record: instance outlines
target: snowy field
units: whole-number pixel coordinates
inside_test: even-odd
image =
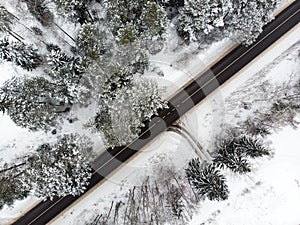
[[[229,199],[223,202],[211,202],[207,200],[201,202],[196,214],[191,219],[190,224],[196,225],[201,224],[278,224],[286,225],[299,224],[300,220],[299,212],[300,200],[299,168],[300,164],[299,141],[300,130],[287,127],[268,137],[275,154],[272,158],[253,161],[253,171],[245,176],[238,176],[229,172],[225,173],[229,184],[230,195]],[[289,79],[291,74],[299,72],[300,26],[298,26],[242,71],[224,86],[182,119],[181,124],[198,138],[205,148],[210,149],[212,140],[223,130],[226,123],[233,125],[247,116],[251,115],[252,111],[246,113],[240,109],[241,100],[255,98],[256,88],[264,81],[268,80],[272,83],[281,83]],[[140,185],[142,178],[149,175],[154,179],[161,181],[163,168],[174,167],[176,172],[180,174],[190,158],[197,156],[188,143],[177,134],[168,132],[163,134],[156,140],[151,143],[137,156],[115,173],[104,183],[99,185],[61,214],[59,218],[55,219],[51,224],[83,224],[85,220],[90,220],[97,215],[109,211],[110,201],[125,200],[129,188]],[[252,86],[251,90],[244,89]],[[253,108],[261,106],[252,105]]]
[[[152,66],[163,72],[165,76],[158,76],[154,73],[150,71],[148,77],[157,81],[164,97],[168,97],[181,87],[180,86],[195,76],[202,71],[209,67],[208,63],[212,63],[218,59],[236,45],[228,39],[222,41],[214,44],[209,48],[200,54],[196,54],[193,47],[178,49],[174,31],[169,34],[169,40],[162,52],[150,59]],[[62,125],[63,129],[54,136],[50,133],[38,132],[31,132],[26,129],[16,126],[8,115],[1,115],[0,120],[1,128],[0,133],[1,137],[0,144],[0,163],[8,162],[13,162],[15,159],[32,151],[41,143],[54,141],[59,134],[74,132],[86,135],[92,138],[95,144],[94,150],[98,155],[104,148],[103,142],[100,135],[92,134],[81,127],[94,113],[95,108],[92,104],[89,108],[79,108],[72,116],[79,119],[71,124],[66,122]],[[22,6],[15,1],[7,2],[0,0],[0,3],[6,6],[9,11],[12,12],[21,19],[21,23],[17,23],[14,30],[22,35],[32,44],[35,37],[21,24],[34,25],[37,23],[33,17],[24,13],[22,10],[17,9]],[[6,224],[23,214],[41,200],[34,197],[29,198],[21,201],[17,201],[12,207],[4,207],[0,212],[0,224]],[[27,73],[8,62],[1,62],[0,67],[0,86],[7,80],[14,76],[26,75]],[[53,30],[43,30],[44,33],[55,34],[54,37],[44,36],[42,41],[46,42],[48,38],[54,43],[60,43],[64,51],[68,52],[70,39],[60,31],[51,29]],[[71,34],[74,34],[77,28],[64,21],[58,20],[57,23]],[[31,72],[33,76],[41,73],[41,70]],[[45,48],[41,45],[41,49]]]
[[[124,199],[128,189],[135,185],[140,185],[140,181],[146,176],[152,175],[154,179],[163,179],[158,172],[165,166],[175,167],[176,172],[181,173],[186,165],[189,159],[196,156],[189,144],[177,134],[169,132],[163,134],[149,145],[137,156],[105,182],[97,187],[65,212],[52,224],[83,224],[86,218],[91,218],[104,209],[108,210],[111,199]],[[299,25],[296,30],[265,55],[257,63],[250,66],[231,82],[226,85],[221,92],[217,92],[204,103],[190,113],[181,121],[185,126],[209,150],[211,142],[222,128],[221,123],[224,117],[218,117],[234,108],[231,104],[232,99],[229,98],[233,90],[237,90],[248,81],[250,77],[258,71],[265,68],[289,47],[299,39],[300,30]],[[236,45],[227,39],[213,45],[203,53],[195,54],[193,47],[180,49],[176,48],[177,43],[171,34],[169,43],[161,53],[151,58],[152,64],[164,72],[164,77],[151,77],[158,81],[160,88],[164,90],[164,97],[169,97],[184,83],[209,67],[215,61]],[[31,151],[42,142],[54,140],[56,136],[46,135],[42,132],[33,133],[18,127],[6,116],[1,115],[0,120],[1,128],[0,133],[1,137],[0,146],[0,162],[10,162],[20,155],[25,154]],[[274,196],[280,197],[280,191],[283,186],[277,190],[276,182],[257,185],[253,187],[254,183],[249,183],[251,179],[241,181],[234,177],[230,186],[231,197],[237,196],[246,188],[257,190],[241,197],[247,200],[258,197],[268,190],[276,190]],[[232,206],[223,211],[222,203],[211,208],[209,201],[201,204],[200,213],[191,224],[199,224],[199,221],[217,221],[216,224],[223,224],[223,220],[216,220],[221,216],[213,216],[219,214],[225,217],[238,208],[233,207],[239,200],[229,199]],[[21,201],[17,201],[13,207],[5,207],[0,212],[0,224],[8,224],[37,203],[39,199],[31,197]],[[62,132],[68,132],[75,131],[84,135],[88,131],[82,130],[82,124],[92,114],[88,111],[95,110],[91,107],[86,109],[81,109],[75,114],[80,120],[71,125],[66,123]],[[288,156],[276,152],[275,158],[262,164],[262,172],[255,178],[255,182],[267,182],[266,179],[272,171],[264,167],[269,164],[270,168],[277,167],[281,157],[286,158],[288,167]],[[0,85],[14,75],[22,74],[22,70],[16,69],[8,63],[0,63]],[[61,33],[53,31],[42,30],[54,36],[46,37],[57,43],[64,43],[67,51],[69,39]],[[288,74],[287,67],[291,70],[296,67],[291,59],[275,65],[281,73]],[[26,24],[35,24],[33,17],[29,15],[23,15],[15,11],[14,13]],[[26,40],[32,40],[32,35],[20,24],[16,26],[16,31],[23,34]],[[270,139],[275,140],[280,139],[281,135],[291,136],[298,133],[287,128],[284,132],[273,135]],[[98,153],[103,149],[103,142],[99,136],[94,135],[95,149]],[[295,202],[299,188],[298,177],[290,175],[283,178],[295,180],[290,182],[292,188],[294,183],[298,183],[298,188],[293,189],[295,193]],[[74,34],[77,28],[72,27],[64,21],[57,21],[63,28]],[[15,0],[10,2],[1,1],[10,11],[14,11]],[[235,112],[231,112],[226,120],[237,122],[239,118],[235,117]],[[236,193],[232,187],[236,183],[244,183]],[[208,216],[202,219],[202,211],[204,204],[208,204],[205,214]],[[240,210],[252,212],[246,206]],[[226,224],[238,224],[233,219]],[[276,149],[281,143],[274,142],[274,148]],[[264,78],[270,79],[271,74],[276,75],[274,71]],[[283,209],[289,209],[290,204],[285,204]],[[149,78],[153,74],[149,72]],[[297,154],[294,150],[291,154]],[[219,102],[222,107],[219,109]],[[292,151],[292,147],[287,149]]]
[[[300,217],[299,211],[300,207],[300,155],[299,151],[300,141],[300,129],[295,130],[287,126],[279,132],[272,135],[269,138],[275,151],[275,156],[271,160],[267,159],[256,163],[252,173],[246,176],[227,175],[230,193],[229,199],[223,202],[212,202],[208,201],[202,202],[198,210],[199,213],[191,220],[190,225],[210,224],[217,225],[237,225],[241,224],[248,225],[266,224],[275,225],[299,225]]]

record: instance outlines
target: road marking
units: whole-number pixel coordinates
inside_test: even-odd
[[[266,36],[256,43],[249,49],[233,62],[231,63],[225,68],[202,86],[202,89],[201,87],[194,92],[193,93],[192,95],[189,95],[188,99],[196,94],[206,86],[213,80],[217,77],[229,67],[239,59],[242,57],[260,43],[273,33],[287,21],[296,14],[300,11],[300,9],[298,9],[298,10],[281,23],[276,27],[268,34]],[[101,169],[114,159],[117,156],[123,152],[135,141],[136,141],[143,135],[147,132],[151,130],[154,126],[159,123],[158,121],[150,127],[137,138],[133,140],[133,142],[127,145],[122,149],[114,156],[106,162],[100,167],[94,171],[92,175],[93,175],[98,172],[97,171]],[[35,219],[30,222],[29,224],[31,224],[41,217],[43,215],[52,208],[63,199],[65,198],[63,197],[61,197],[57,202],[49,207],[35,218]],[[183,90],[183,88],[178,89],[181,90]],[[249,62],[249,63],[253,61],[254,59]],[[172,111],[173,111],[176,109],[174,108]],[[182,104],[179,104],[178,107]],[[79,198],[82,197],[81,195]],[[267,50],[269,48],[268,46]],[[72,205],[71,203],[70,207]],[[52,218],[55,219],[55,218],[56,217]],[[51,223],[51,221],[48,222]],[[56,216],[57,217],[59,214]]]
[[[166,99],[168,101],[181,91],[183,89],[190,85],[194,80],[203,74],[203,72],[207,71],[207,69],[209,69],[214,65],[221,59],[237,47],[240,45],[236,43],[228,47],[223,53],[219,55],[217,59],[214,60],[207,65],[206,65],[204,69],[203,69],[199,72],[197,74],[191,75],[192,78],[185,83],[184,84],[184,85],[172,93],[167,96]],[[274,12],[273,15],[275,17],[292,4],[297,0],[287,0],[284,4]]]
[[[249,52],[251,50],[260,43],[273,33],[280,27],[284,24],[292,17],[299,12],[300,9],[298,9],[298,10],[281,23],[276,27],[268,34],[266,36],[256,43],[249,49],[238,58],[230,64],[220,72],[214,76],[215,77],[211,79],[202,86],[202,88],[197,89],[193,94],[188,97],[188,98],[199,92],[199,90],[202,90],[203,88],[204,87],[217,77],[229,67],[239,59]],[[126,150],[129,146],[131,144],[147,132],[151,130],[158,122],[156,123],[150,127],[131,143],[122,149],[114,156],[105,163],[94,172],[93,175],[99,170],[101,169],[114,159],[115,159],[115,156],[117,156]],[[31,224],[38,218],[59,202],[58,200],[55,204],[50,207],[40,215],[35,220],[30,223]],[[63,197],[59,200],[63,199]],[[252,61],[251,59],[250,63]],[[181,104],[177,105],[180,106],[180,105]]]

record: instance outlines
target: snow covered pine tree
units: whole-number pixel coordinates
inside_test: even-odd
[[[150,119],[154,115],[156,115],[159,109],[167,107],[166,103],[161,98],[159,94],[158,88],[156,83],[150,80],[144,79],[136,81],[132,84],[113,90],[113,96],[109,93],[102,97],[102,101],[101,108],[98,114],[90,120],[86,127],[91,129],[93,131],[102,133],[108,146],[122,146],[132,141],[137,137],[144,122]]]
[[[242,136],[240,137],[230,138],[222,142],[217,149],[216,153],[213,160],[215,164],[221,168],[226,167],[233,171],[241,174],[246,173],[251,171],[251,167],[247,159],[247,157],[253,158],[267,156],[265,155],[270,155],[270,150],[263,146],[261,142],[257,139],[253,137]]]
[[[25,78],[27,77],[14,77],[5,82],[3,86],[0,89],[0,97],[1,109],[7,113],[10,117],[18,126],[26,128],[33,131],[38,130],[43,130],[47,131],[56,126],[57,124],[57,120],[63,113],[67,112],[70,108],[73,97],[69,95],[68,90],[63,86],[56,85],[41,77]]]
[[[205,0],[201,1],[197,0],[185,0],[183,7],[179,8],[179,14],[177,24],[177,30],[180,37],[187,41],[194,41],[202,43],[209,34],[216,28],[223,25],[222,21],[224,16],[223,7],[223,1],[219,0]]]
[[[196,191],[199,195],[207,197],[210,200],[216,200],[218,201],[227,199],[229,194],[228,188],[225,182],[227,180],[213,164],[208,164],[205,162],[201,165],[199,158],[194,158],[189,162],[188,166],[185,171],[186,171],[186,176],[192,186]]]
[[[52,198],[55,196],[78,195],[84,192],[85,189],[92,174],[92,170],[89,163],[93,156],[92,148],[93,144],[90,139],[85,136],[80,136],[77,134],[64,134],[63,136],[59,136],[56,143],[49,143],[40,145],[35,154],[29,157],[28,162],[28,168],[24,171],[25,181],[29,186],[33,185],[34,193],[37,197],[47,197]]]
[[[26,70],[30,71],[34,69],[39,66],[42,62],[42,59],[40,55],[39,56],[36,49],[35,49],[30,45],[26,45],[22,43],[16,42],[9,42],[7,38],[3,38],[5,39],[0,40],[0,59],[7,61],[12,62]]]
[[[64,16],[67,16],[71,21],[76,22],[77,22],[81,24],[94,21],[91,15],[88,10],[88,4],[92,1],[90,0],[53,0],[53,1],[56,5],[59,13]]]
[[[226,32],[230,34],[238,43],[242,43],[245,45],[249,45],[254,42],[259,35],[262,31],[262,27],[273,19],[273,15],[272,14],[276,8],[279,4],[280,0],[256,0],[252,1],[238,0],[230,0],[230,6],[225,18],[224,19],[224,24]]]
[[[15,200],[21,200],[27,197],[29,193],[30,189],[30,188],[26,189],[24,188],[23,181],[23,175],[25,163],[20,163],[13,165],[9,165],[6,163],[1,167],[0,172],[0,209],[2,209],[4,205],[8,205],[9,206],[13,204]]]

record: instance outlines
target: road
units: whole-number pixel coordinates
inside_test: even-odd
[[[266,26],[256,42],[248,47],[239,46],[233,50],[208,70],[200,75],[194,80],[190,82],[178,91],[169,101],[169,109],[165,109],[160,111],[158,116],[152,119],[147,125],[141,133],[140,137],[128,146],[120,147],[112,149],[108,149],[95,160],[93,168],[96,168],[87,188],[87,191],[94,187],[97,183],[105,179],[111,173],[135,154],[158,135],[163,132],[171,125],[183,115],[191,109],[238,72],[287,32],[300,22],[300,1],[298,0],[280,13],[271,23]],[[24,224],[39,225],[46,224],[54,218],[61,212],[81,196],[67,196],[62,198],[55,198],[51,201],[49,200],[42,202],[37,205],[14,223],[16,225],[26,225]]]

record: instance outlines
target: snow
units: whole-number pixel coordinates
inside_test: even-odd
[[[197,157],[193,150],[181,136],[171,132],[167,132],[160,135],[156,140],[152,142],[145,148],[133,159],[124,165],[116,172],[98,185],[78,200],[70,207],[58,217],[53,220],[50,224],[63,224],[68,225],[83,224],[84,219],[90,219],[97,215],[107,211],[111,201],[115,200],[117,201],[121,200],[126,201],[126,196],[128,189],[134,186],[140,186],[143,178],[150,175],[150,179],[156,179],[159,183],[168,177],[164,176],[162,168],[175,166],[176,172],[180,173],[187,163],[190,158]]]
[[[44,142],[53,140],[62,133],[76,132],[82,134],[90,136],[94,140],[95,144],[94,148],[96,153],[102,152],[103,147],[103,143],[99,135],[90,134],[87,130],[82,129],[82,124],[86,122],[95,111],[95,107],[92,103],[91,107],[78,109],[69,116],[75,118],[77,116],[78,120],[71,124],[64,120],[63,130],[56,135],[47,134],[42,132],[30,132],[27,130],[16,126],[7,115],[0,115],[0,121],[1,127],[0,134],[2,138],[0,142],[0,159],[6,162],[10,162],[17,156],[25,155],[32,147]],[[64,52],[70,52],[70,46],[73,44],[69,37],[59,30],[56,26],[46,27],[41,26],[39,22],[26,10],[27,6],[24,2],[16,1],[8,1],[0,0],[1,5],[5,6],[9,12],[13,13],[19,19],[13,26],[13,31],[21,35],[24,39],[26,43],[37,44],[40,52],[46,54],[45,43],[55,43],[62,47]],[[44,73],[44,68],[38,68],[30,72],[25,71],[18,67],[12,65],[12,63],[4,62],[0,62],[0,71],[1,75],[0,80],[0,86],[7,80],[14,76],[20,76],[24,75],[29,76],[36,76]],[[72,36],[75,36],[77,28],[65,18],[55,16],[55,23],[62,27],[65,30]],[[37,26],[42,30],[44,35],[40,37],[35,35],[27,29],[33,26]],[[54,7],[54,5],[50,3],[49,7]],[[12,41],[16,41],[13,38],[9,37]]]
[[[56,220],[54,224],[82,224],[83,218],[89,214],[95,214],[94,210],[98,211],[109,206],[110,200],[125,195],[128,189],[135,185],[139,185],[142,178],[150,174],[156,176],[154,171],[166,165],[175,165],[178,172],[182,171],[190,158],[195,157],[195,153],[179,135],[172,133],[164,133],[156,140],[152,142],[137,156],[100,186],[100,185],[79,201]],[[197,53],[193,47],[178,49],[177,40],[173,40],[175,35],[170,35],[170,44],[159,54],[151,58],[152,64],[164,72],[164,78],[149,74],[149,77],[157,80],[161,89],[165,90],[164,97],[170,97],[180,86],[206,69],[236,44],[227,39],[214,44],[203,52]],[[253,74],[262,69],[275,60],[276,57],[299,39],[300,26],[298,25],[294,32],[279,43],[270,51],[264,54],[264,60],[256,60],[243,71],[241,76],[236,76],[235,81],[223,87],[221,92],[215,92],[207,101],[187,115],[188,119],[181,120],[192,133],[208,148],[215,136],[220,130],[219,126],[223,120],[222,116],[226,111],[224,100]],[[0,116],[1,131],[0,152],[0,162],[10,162],[17,157],[31,151],[33,146],[43,142],[52,140],[56,137],[39,132],[33,133],[15,126],[8,116]],[[255,198],[262,198],[263,194],[270,195],[274,192],[280,201],[280,196],[288,186],[277,186],[276,176],[272,181],[269,175],[276,166],[272,164],[267,167],[262,167],[262,171],[258,180],[265,180],[270,179],[269,183],[263,185],[265,193],[260,192],[261,185],[253,185],[253,189],[257,190],[256,195],[245,197],[246,201]],[[290,155],[278,155],[277,151],[275,157],[271,162],[278,160],[276,164],[278,166],[281,157],[286,158],[286,163],[281,165],[290,175],[277,171],[287,183],[295,194],[299,193],[299,177],[290,170],[300,171],[298,167],[289,164],[289,159],[297,161],[295,150],[289,154],[295,158],[288,158]],[[23,213],[40,200],[36,198],[30,197],[24,200],[16,202],[13,207],[6,207],[0,211],[0,224],[6,224]],[[66,122],[62,132],[76,132],[87,134],[82,128],[82,122],[87,120],[94,109],[92,107],[80,109],[73,115],[80,119],[71,125]],[[43,41],[58,43],[64,46],[64,51],[68,52],[72,41],[60,31],[49,30],[40,26],[45,35]],[[39,25],[31,15],[23,10],[16,10],[15,5],[20,1],[6,1],[0,0],[1,4],[20,18],[22,23],[29,26]],[[25,74],[20,68],[16,68],[5,62],[0,64],[0,85],[14,75]],[[290,204],[296,204],[296,194],[290,202],[285,198],[281,207],[274,206],[274,219],[279,208],[296,214],[297,207],[289,208]],[[31,42],[35,37],[25,29],[23,25],[17,23],[15,31]],[[77,28],[61,19],[56,22],[69,32],[74,33]],[[95,142],[95,148],[99,154],[102,150],[103,142],[99,136],[93,135]],[[287,65],[292,68],[293,63],[289,64],[285,61],[281,64],[279,72],[286,72]],[[282,133],[290,137],[295,131],[290,131],[287,127],[287,131]],[[241,219],[246,210],[250,213],[250,209],[245,209],[241,213]],[[259,203],[255,208],[268,203]],[[279,136],[273,140],[282,140]],[[294,183],[298,184],[298,188],[294,187]],[[269,193],[274,187],[276,191]],[[272,196],[268,196],[272,204]],[[35,74],[42,73],[39,69]],[[21,3],[18,9],[26,3]],[[277,150],[275,141],[273,147]],[[235,177],[232,182],[238,182]],[[287,193],[282,197],[289,197]],[[225,107],[220,110],[220,105]],[[291,138],[288,143],[293,143]],[[294,148],[288,148],[290,152]],[[226,121],[231,119],[226,117]],[[298,180],[293,181],[294,177]]]
[[[10,224],[15,220],[16,216],[20,216],[24,213],[26,213],[29,209],[34,207],[35,205],[39,203],[40,200],[37,198],[33,196],[31,196],[23,200],[18,200],[15,202],[13,207],[8,207],[6,206],[1,210],[0,215],[0,225],[5,225]]]
[[[298,172],[300,168],[300,155],[298,150],[300,129],[295,130],[287,126],[281,131],[270,136],[268,140],[273,142],[271,146],[275,153],[274,157],[253,161],[253,171],[249,175],[241,176],[226,171],[230,193],[229,199],[223,202],[213,202],[206,200],[201,202],[196,213],[190,222],[191,225],[206,224],[228,224],[232,225],[239,224],[298,224],[300,220],[299,212],[300,204],[300,176]],[[286,35],[246,68],[240,72],[220,89],[209,96],[207,100],[197,106],[183,118],[179,122],[195,136],[205,148],[210,149],[216,136],[225,129],[224,123],[235,125],[245,117],[236,106],[244,97],[255,98],[256,89],[264,79],[279,83],[289,80],[291,74],[299,69],[299,61],[298,56],[300,48],[299,36],[300,26],[297,26],[293,31]],[[182,173],[188,161],[197,155],[187,141],[177,134],[169,132],[165,132],[145,147],[139,154],[124,165],[104,182],[100,183],[51,222],[51,224],[81,224],[85,221],[94,219],[96,215],[109,211],[110,201],[125,201],[128,189],[140,185],[143,177],[148,176],[159,181],[164,177],[163,169],[173,166],[178,174]],[[253,86],[251,92],[241,92],[249,85]]]
[[[197,213],[189,225],[204,224],[250,224],[283,224],[287,225],[292,224],[298,224],[300,220],[299,212],[300,204],[299,166],[300,156],[298,148],[299,144],[300,129],[295,130],[287,126],[281,131],[270,136],[268,140],[272,142],[272,147],[275,153],[274,158],[254,162],[254,168],[252,173],[247,176],[238,176],[228,173],[226,175],[229,184],[230,196],[228,200],[223,202],[212,202],[206,201],[202,202]],[[267,80],[271,83],[276,84],[288,81],[292,75],[298,74],[299,79],[300,26],[298,24],[293,30],[255,60],[233,78],[234,82],[229,81],[222,88],[220,92],[216,92],[197,108],[187,115],[183,121],[191,132],[195,131],[195,118],[203,123],[199,124],[198,131],[211,126],[211,133],[203,132],[194,132],[205,146],[209,149],[212,149],[213,142],[218,134],[225,129],[224,125],[225,123],[233,125],[246,118],[249,114],[239,109],[239,104],[245,99],[250,101],[258,98],[263,93],[257,92],[257,87]],[[262,110],[262,107],[268,107],[266,101],[263,106],[257,103],[253,107]],[[210,106],[214,109],[212,114],[206,109]],[[209,123],[207,118],[213,118],[213,123]]]
[[[163,50],[159,54],[155,55],[150,58],[150,62],[153,67],[157,67],[163,72],[164,76],[158,76],[151,73],[147,74],[149,78],[155,79],[158,84],[160,89],[164,91],[163,93],[163,97],[168,99],[175,93],[185,84],[196,77],[198,75],[206,70],[218,60],[236,46],[234,42],[226,38],[221,41],[214,43],[206,49],[200,52],[194,48],[196,46],[188,46],[190,47],[181,46],[179,49],[178,46],[174,47],[172,42],[167,44]]]
[[[299,67],[299,62],[290,60],[288,56],[292,53],[288,49],[296,43],[296,46],[292,57],[296,58],[298,54],[297,49],[299,49],[299,42],[300,24],[299,24],[287,34],[281,38],[281,40],[275,43],[258,57],[248,64],[245,68],[240,71],[220,88],[215,91],[202,102],[180,119],[181,123],[186,125],[186,128],[208,149],[212,149],[215,138],[224,128],[224,123],[231,124],[236,124],[244,118],[248,116],[247,112],[238,116],[242,99],[253,99],[258,93],[255,87],[267,80],[279,82],[287,81],[292,73],[295,73]],[[282,52],[285,57],[281,56]]]
[[[65,121],[62,131],[57,133],[57,135],[47,134],[43,132],[31,132],[26,129],[21,128],[15,125],[8,115],[0,115],[0,134],[1,138],[0,143],[0,162],[1,166],[5,162],[9,163],[13,162],[16,158],[27,154],[42,143],[54,141],[58,135],[65,133],[78,132],[76,133],[87,135],[93,139],[95,143],[94,148],[96,153],[99,154],[103,149],[103,142],[99,135],[90,134],[87,130],[82,129],[82,124],[95,112],[95,108],[92,104],[89,108],[81,108],[69,116],[78,117],[77,121],[71,124]],[[70,52],[70,43],[74,44],[69,38],[56,27],[52,27],[46,28],[40,25],[36,20],[28,11],[25,3],[15,0],[10,1],[0,0],[0,4],[6,7],[8,11],[12,13],[20,19],[13,26],[13,31],[21,35],[24,39],[25,43],[35,44],[41,53],[45,54],[46,51],[44,43],[56,43],[60,45],[65,52]],[[31,196],[21,201],[16,201],[14,205],[10,207],[4,207],[0,212],[0,224],[7,224],[28,210],[34,205],[38,203],[40,199]],[[34,76],[44,74],[44,68],[39,68],[30,72],[30,73],[15,66],[12,63],[0,61],[0,85],[14,76],[20,76],[24,75],[29,76]],[[64,19],[61,18],[54,21],[73,36],[76,31],[76,27]],[[26,28],[30,28],[33,26],[37,26],[42,30],[44,35],[41,37],[37,37]],[[8,38],[12,41],[17,41],[10,37]]]
[[[259,164],[249,176],[243,176],[237,177],[233,175],[228,181],[229,185],[230,195],[229,199],[223,202],[210,202],[208,201],[202,202],[197,215],[191,220],[190,225],[207,224],[219,224],[230,225],[241,224],[250,225],[258,224],[287,225],[299,224],[300,218],[299,210],[300,206],[300,156],[299,152],[300,140],[300,129],[294,130],[288,126],[279,132],[274,134],[269,137],[275,150],[275,154],[274,158],[265,160]]]

